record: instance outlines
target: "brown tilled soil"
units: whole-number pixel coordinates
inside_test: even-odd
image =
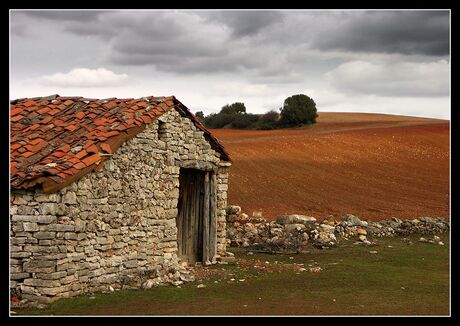
[[[265,218],[272,219],[281,214],[304,214],[322,218],[330,214],[337,218],[348,213],[354,214],[364,219],[373,220],[387,219],[394,216],[402,219],[423,216],[449,216],[449,121],[392,115],[352,113],[320,113],[317,124],[306,128],[286,130],[263,131],[231,130],[212,130],[213,134],[222,142],[230,154],[233,164],[230,171],[228,203],[241,206],[248,214],[261,209]]]

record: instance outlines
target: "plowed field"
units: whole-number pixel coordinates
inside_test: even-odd
[[[228,203],[238,205],[249,215],[254,211],[262,210],[263,216],[270,220],[281,214],[303,214],[322,218],[333,214],[335,218],[350,213],[371,221],[396,217],[403,219],[424,216],[449,216],[449,121],[392,115],[353,113],[320,113],[316,125],[301,129],[262,131],[232,130],[212,130],[213,134],[223,143],[230,155],[233,163],[230,171]]]

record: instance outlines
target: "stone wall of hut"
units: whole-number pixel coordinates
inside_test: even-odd
[[[104,166],[99,172],[93,172],[55,193],[45,194],[40,190],[12,190],[10,201],[10,288],[23,298],[46,303],[60,297],[67,297],[89,292],[127,287],[138,287],[146,279],[160,275],[179,276],[180,261],[177,255],[176,221],[179,192],[179,172],[181,167],[193,168],[215,172],[217,177],[217,252],[224,256],[226,246],[225,233],[225,208],[227,203],[228,171],[230,163],[220,161],[220,154],[213,150],[201,131],[197,129],[191,120],[172,110],[147,126],[145,130],[123,144],[112,157],[105,161]]]

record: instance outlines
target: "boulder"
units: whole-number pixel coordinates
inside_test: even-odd
[[[284,225],[285,232],[291,233],[300,232],[306,229],[305,225],[303,224],[288,224]]]
[[[366,226],[367,224],[367,222],[361,221],[358,217],[351,214],[348,214],[342,217],[342,224],[346,225],[347,226]]]
[[[421,222],[433,224],[437,222],[434,218],[428,217],[421,217],[417,219]]]
[[[320,231],[334,233],[335,229],[335,227],[330,225],[324,224],[319,225]]]
[[[248,215],[244,213],[240,213],[237,218],[237,221],[247,221],[249,217],[248,216]]]
[[[226,207],[226,211],[227,215],[239,215],[241,211],[241,206],[231,205]]]
[[[290,224],[305,224],[303,225],[311,224],[316,222],[316,218],[309,216],[299,215],[293,214],[295,215],[286,215],[278,216],[275,223],[283,225]]]

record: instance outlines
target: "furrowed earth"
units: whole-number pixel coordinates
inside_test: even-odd
[[[230,170],[228,203],[241,206],[243,211],[251,215],[255,211],[260,211],[269,221],[282,214],[302,214],[322,218],[332,214],[337,219],[346,214],[353,214],[365,220],[378,220],[391,218],[410,219],[422,216],[449,216],[449,121],[445,120],[378,114],[320,112],[316,124],[299,129],[261,131],[257,130],[212,130],[213,134],[221,141],[229,153],[233,164]]]

